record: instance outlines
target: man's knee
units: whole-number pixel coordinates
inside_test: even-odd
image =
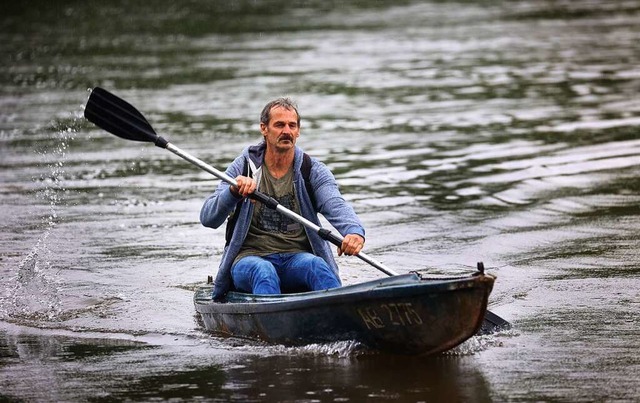
[[[273,264],[265,260],[262,260],[253,265],[251,272],[252,277],[256,280],[272,278],[278,278],[277,272]]]
[[[326,261],[320,257],[316,256],[315,255],[311,262],[311,266],[313,269],[313,271],[318,272],[318,271],[323,272],[333,273],[332,269]]]
[[[280,280],[274,265],[263,259],[255,257],[251,257],[246,260],[242,259],[236,264],[232,270],[232,277],[237,289],[247,292],[251,292],[257,294],[273,294],[280,293]]]

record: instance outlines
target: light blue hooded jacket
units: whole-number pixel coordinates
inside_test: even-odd
[[[294,188],[302,216],[320,227],[320,223],[317,214],[321,213],[341,235],[354,234],[365,236],[364,228],[352,207],[344,199],[340,193],[334,176],[326,166],[315,158],[311,158],[311,167],[309,180],[315,196],[316,206],[312,205],[311,199],[307,192],[301,170],[303,158],[303,150],[296,146],[294,158]],[[240,199],[232,194],[228,183],[221,181],[214,193],[206,199],[200,213],[200,221],[205,227],[217,228],[227,221],[237,207],[241,208],[230,242],[225,246],[214,284],[213,297],[216,301],[220,299],[232,288],[231,267],[248,233],[254,206],[248,199]],[[227,169],[226,174],[233,178],[245,174],[246,161],[249,161],[250,175],[259,183],[267,144],[263,143],[245,148]],[[305,228],[313,253],[326,261],[339,278],[338,267],[335,261],[330,245],[317,234]]]

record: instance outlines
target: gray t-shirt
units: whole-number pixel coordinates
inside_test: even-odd
[[[241,249],[234,263],[246,256],[263,256],[275,253],[286,253],[306,251],[311,250],[304,228],[301,224],[265,206],[261,202],[256,202],[249,231]],[[271,175],[266,166],[263,166],[261,178],[259,187],[260,191],[276,199],[282,206],[299,214],[300,210],[299,205],[296,199],[293,184],[293,171],[292,167],[282,178],[277,179]]]

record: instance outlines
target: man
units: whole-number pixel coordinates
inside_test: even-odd
[[[341,196],[335,178],[325,165],[315,159],[307,157],[296,144],[300,134],[300,116],[295,105],[289,98],[280,98],[266,104],[260,116],[260,130],[264,139],[259,145],[247,147],[226,170],[227,175],[236,178],[237,188],[222,181],[215,191],[205,202],[199,218],[204,226],[217,228],[229,218],[227,226],[227,240],[214,286],[213,298],[220,299],[232,287],[240,291],[258,294],[267,294],[335,288],[341,285],[337,266],[328,243],[312,231],[307,232],[304,226],[257,202],[253,202],[248,198],[256,189],[276,199],[282,205],[320,226],[317,214],[321,213],[345,238],[337,254],[355,255],[364,247],[364,228],[352,208]],[[302,170],[304,159],[311,164],[306,184]]]

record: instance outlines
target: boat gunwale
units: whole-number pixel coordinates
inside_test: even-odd
[[[396,298],[415,298],[415,296],[443,293],[452,291],[478,287],[478,284],[489,283],[481,286],[491,291],[495,277],[487,274],[482,275],[476,274],[462,277],[442,279],[420,279],[416,274],[402,275],[408,281],[385,284],[385,278],[333,289],[295,294],[262,295],[242,294],[247,296],[246,300],[236,301],[215,302],[210,298],[197,298],[201,291],[197,291],[194,297],[197,312],[201,314],[252,314],[282,312],[314,307],[320,305],[330,305],[352,303],[368,300],[374,300]]]

